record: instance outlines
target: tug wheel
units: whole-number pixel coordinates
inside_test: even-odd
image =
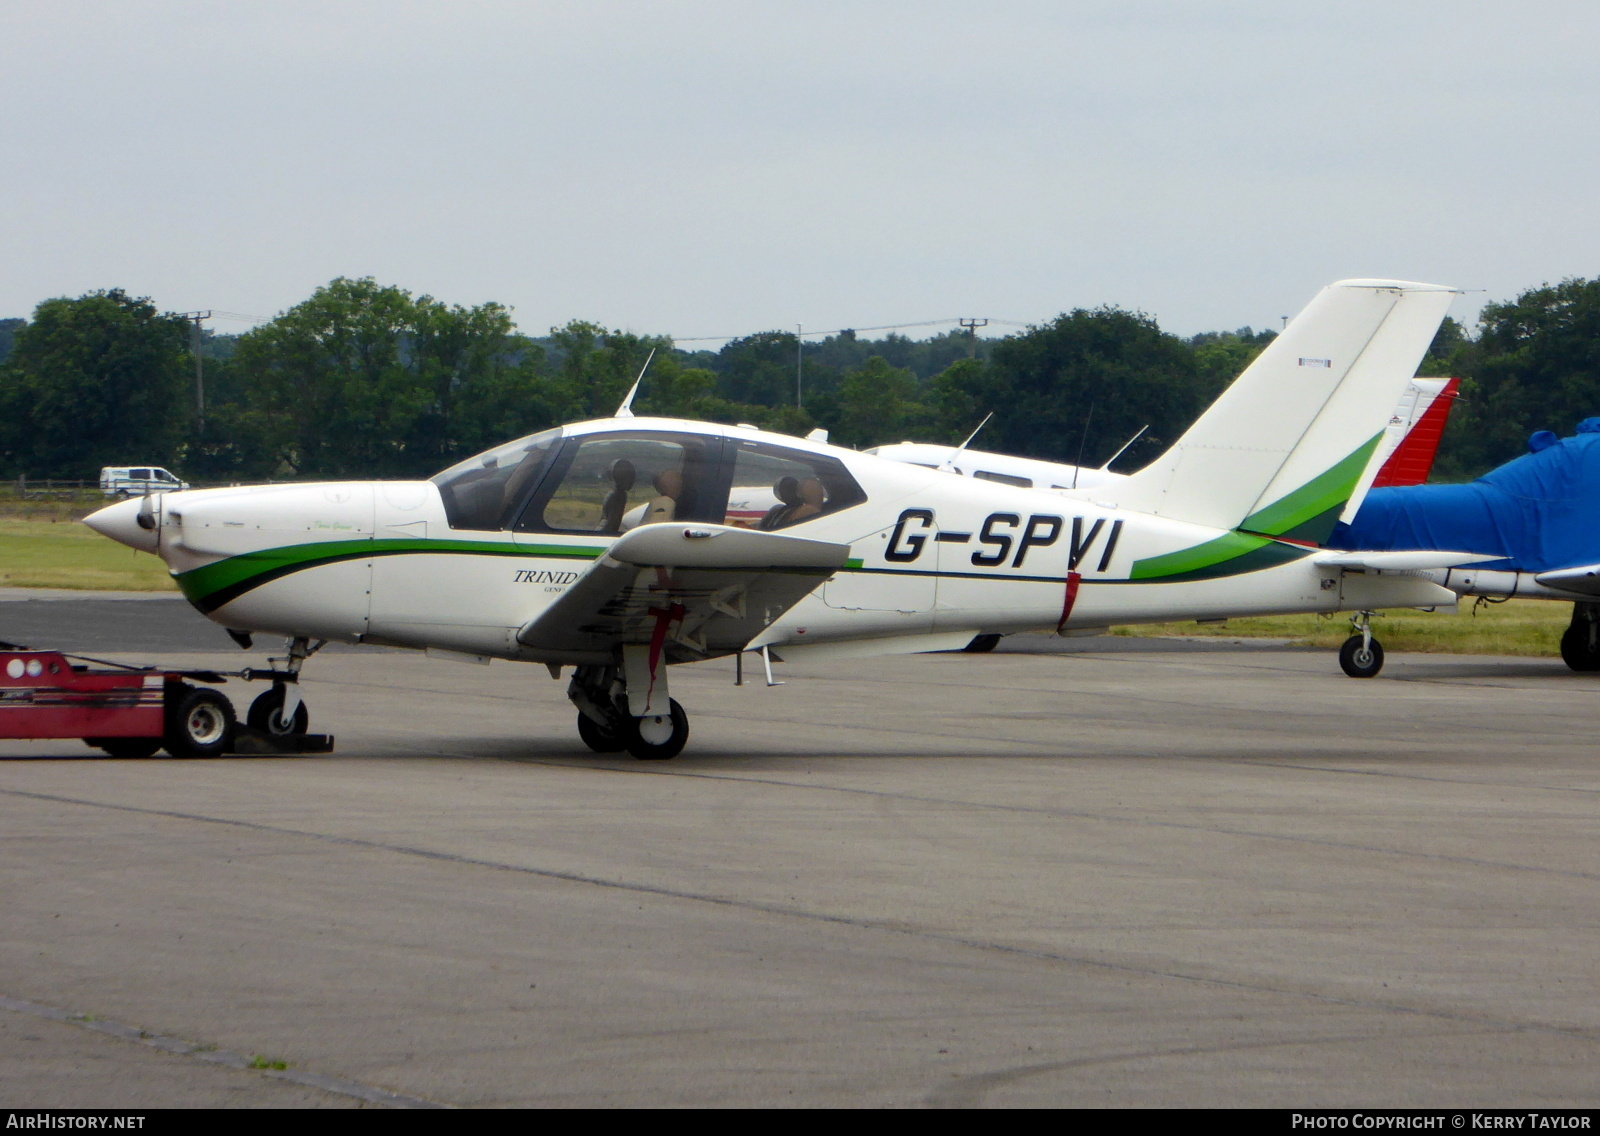
[[[247,724],[252,728],[274,737],[301,735],[307,732],[309,717],[306,705],[303,699],[298,705],[291,721],[284,721],[282,714],[285,698],[284,688],[276,686],[258,696],[252,703],[247,714]]]
[[[197,758],[218,756],[226,752],[232,739],[235,716],[230,701],[218,691],[207,688],[186,687],[180,689],[168,709],[165,747],[174,757]]]
[[[578,732],[581,739],[588,748],[597,753],[614,753],[622,751],[627,748],[627,742],[622,732],[604,727],[594,721],[587,715],[580,712],[578,716]]]
[[[639,760],[665,760],[674,757],[683,749],[689,734],[687,716],[678,702],[670,699],[670,713],[630,719],[626,747],[629,753]]]
[[[158,737],[124,737],[120,738],[85,738],[85,742],[92,747],[99,748],[113,758],[126,759],[139,759],[151,757],[161,748],[162,739]]]
[[[1384,661],[1383,648],[1377,639],[1370,639],[1370,645],[1364,645],[1362,635],[1353,635],[1344,642],[1339,651],[1340,664],[1345,673],[1352,678],[1368,678],[1376,676],[1382,669]]]

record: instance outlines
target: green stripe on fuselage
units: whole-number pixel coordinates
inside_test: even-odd
[[[1304,557],[1309,550],[1248,534],[1230,532],[1211,541],[1175,552],[1135,561],[1130,572],[1130,582],[1173,583],[1220,578],[1268,568]]]
[[[1284,497],[1247,517],[1237,528],[1246,532],[1320,544],[1330,536],[1345,505],[1349,500],[1378,443],[1384,435],[1380,432],[1330,469]]]
[[[342,561],[403,554],[482,555],[530,558],[560,558],[592,560],[602,554],[605,546],[551,544],[537,545],[507,542],[410,539],[372,539],[307,543],[243,553],[174,576],[185,597],[203,611],[210,611],[256,587],[294,572]]]

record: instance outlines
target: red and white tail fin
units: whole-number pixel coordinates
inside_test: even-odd
[[[1389,451],[1386,455],[1380,454],[1381,465],[1372,483],[1373,488],[1422,484],[1431,472],[1451,409],[1458,394],[1460,382],[1459,378],[1439,379],[1415,378],[1411,383],[1397,410],[1385,441]]]

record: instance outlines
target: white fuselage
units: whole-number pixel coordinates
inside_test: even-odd
[[[705,424],[631,419],[627,430],[693,431],[717,438],[774,440],[792,451],[822,452],[848,469],[867,499],[783,530],[795,536],[850,545],[850,562],[773,622],[754,644],[776,647],[881,640],[905,641],[899,649],[935,649],[973,634],[1099,628],[1130,623],[1439,603],[1442,590],[1416,575],[1349,575],[1313,564],[1309,549],[1117,508],[1086,492],[1028,489],[963,477],[812,442]],[[599,533],[451,529],[439,488],[431,482],[343,482],[186,491],[110,507],[90,521],[100,532],[162,556],[191,602],[225,628],[539,661],[563,661],[518,644],[517,637],[618,538]],[[615,420],[566,428],[563,438],[622,429]],[[142,508],[149,526],[134,524]]]

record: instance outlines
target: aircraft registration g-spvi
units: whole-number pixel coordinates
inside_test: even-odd
[[[1453,604],[1455,594],[1417,575],[1402,554],[1329,554],[1316,546],[1373,478],[1375,455],[1396,404],[1456,293],[1440,285],[1353,279],[1326,287],[1165,454],[1133,476],[1064,493],[962,477],[806,439],[695,421],[617,415],[524,437],[451,467],[428,481],[295,484],[170,492],[108,506],[86,520],[95,531],[163,558],[189,602],[242,641],[253,631],[289,637],[290,665],[251,709],[251,722],[278,732],[305,731],[307,716],[294,681],[305,659],[328,640],[544,663],[558,677],[567,666],[581,737],[592,749],[665,759],[681,751],[688,719],[669,691],[669,665],[758,651],[770,661],[960,649],[980,635],[1093,629],[1138,622]]]

